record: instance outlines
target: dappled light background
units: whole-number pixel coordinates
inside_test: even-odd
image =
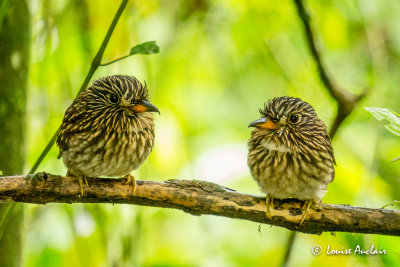
[[[104,62],[126,55],[133,46],[142,42],[156,40],[161,50],[158,55],[137,55],[99,69],[93,79],[108,75],[121,74],[133,75],[148,85],[152,102],[160,109],[161,115],[156,114],[156,144],[148,159],[134,174],[138,179],[162,181],[168,179],[200,179],[218,183],[241,192],[262,195],[247,168],[247,141],[251,131],[246,125],[259,117],[258,111],[269,98],[285,95],[299,97],[309,102],[329,127],[333,121],[337,106],[320,81],[305,41],[303,28],[292,1],[211,1],[201,0],[181,1],[131,0],[124,11],[104,55]],[[44,206],[27,205],[24,259],[26,266],[254,266],[279,265],[283,259],[289,232],[283,228],[212,216],[193,216],[175,210],[128,205],[86,204],[49,204]],[[362,107],[386,107],[400,112],[399,90],[400,76],[400,1],[362,0],[328,1],[307,0],[312,25],[322,52],[323,61],[336,84],[348,92],[359,93],[369,86],[370,92],[340,128],[333,142],[337,163],[335,178],[322,202],[379,208],[400,198],[400,162],[389,162],[400,154],[400,139],[383,128],[384,122],[375,121]],[[71,103],[85,77],[91,62],[119,5],[119,1],[38,0],[29,2],[32,19],[32,50],[27,112],[26,173],[33,164],[60,124],[65,111]],[[317,235],[298,234],[289,262],[290,266],[367,266],[400,265],[399,239],[394,237],[340,233]],[[387,250],[387,255],[369,256],[312,256],[311,249],[315,244],[336,249],[362,247],[368,250],[372,245]],[[54,146],[38,170],[63,175],[67,170],[61,160],[57,160],[58,149]]]

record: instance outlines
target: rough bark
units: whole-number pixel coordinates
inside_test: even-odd
[[[266,209],[265,198],[241,193],[210,182],[194,180],[170,180],[165,182],[137,181],[136,192],[133,196],[132,185],[125,185],[119,179],[97,178],[88,178],[89,186],[84,187],[84,196],[80,197],[80,189],[77,179],[72,177],[62,177],[49,174],[44,174],[46,179],[43,187],[40,182],[36,186],[32,179],[25,176],[16,176],[0,178],[0,201],[8,202],[13,201],[42,204],[53,202],[64,203],[97,203],[130,204],[179,209],[194,215],[214,215],[247,220],[259,223],[264,223],[284,227],[290,230],[314,234],[319,234],[323,232],[347,232],[389,235],[400,235],[400,211],[357,207],[346,205],[336,205],[322,204],[313,208],[308,212],[307,217],[303,224],[299,224],[302,217],[301,207],[302,203],[296,200],[277,200],[271,213],[272,218],[268,219],[265,213]]]
[[[0,3],[0,105],[0,170],[6,175],[11,175],[23,172],[24,160],[24,139],[25,117],[26,93],[30,44],[30,17],[27,4],[24,0],[19,0],[9,1],[5,0]],[[0,266],[21,266],[21,245],[23,213],[23,206],[19,203],[16,207],[12,204],[0,204],[0,220],[2,222],[0,229]],[[10,216],[4,216],[5,214],[10,212]]]

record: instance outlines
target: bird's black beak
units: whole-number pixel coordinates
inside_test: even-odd
[[[272,121],[272,120],[267,117],[263,117],[263,118],[256,120],[251,123],[250,123],[248,127],[254,127],[266,129],[273,130],[275,130],[279,128],[278,124]]]
[[[160,112],[156,106],[149,102],[145,100],[141,100],[138,104],[135,104],[132,108],[135,112],[139,113],[146,112],[158,112],[160,115]]]

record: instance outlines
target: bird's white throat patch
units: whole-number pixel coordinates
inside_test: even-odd
[[[290,148],[284,145],[280,146],[277,146],[274,142],[270,142],[264,141],[262,144],[266,149],[271,150],[277,151],[280,152],[284,152],[289,153],[287,152],[292,152]]]

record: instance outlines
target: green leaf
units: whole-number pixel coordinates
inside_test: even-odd
[[[158,53],[160,49],[159,48],[156,43],[156,41],[148,41],[150,42],[145,42],[137,45],[130,49],[130,55],[139,54],[153,54]]]
[[[365,107],[364,109],[371,113],[374,117],[380,121],[384,119],[388,120],[391,123],[384,126],[384,127],[393,134],[399,136],[400,136],[400,114],[397,113],[389,109],[385,108]]]
[[[0,175],[3,175],[3,173],[4,172],[0,171]]]

